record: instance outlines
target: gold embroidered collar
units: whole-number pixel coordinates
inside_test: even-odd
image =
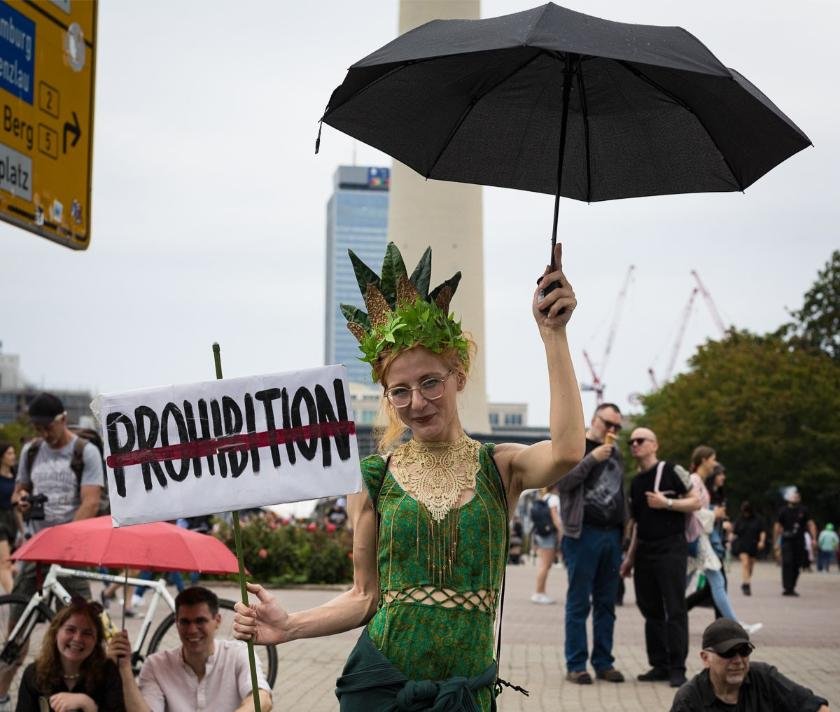
[[[434,521],[439,522],[445,518],[448,512],[456,506],[464,490],[475,489],[480,443],[464,435],[452,442],[432,443],[422,443],[412,439],[395,450],[391,459],[391,471],[400,486],[415,499],[426,507]]]

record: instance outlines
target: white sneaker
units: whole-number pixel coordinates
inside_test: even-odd
[[[753,624],[743,623],[742,621],[741,625],[748,634],[752,635],[758,631],[763,628],[763,623],[759,622]]]
[[[131,607],[135,609],[139,609],[143,607],[144,603],[144,598],[133,594],[131,602]]]
[[[548,605],[555,604],[556,600],[550,597],[543,593],[536,593],[531,596],[531,602],[537,604],[544,605]]]

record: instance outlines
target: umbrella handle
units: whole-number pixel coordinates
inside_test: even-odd
[[[572,63],[579,63],[580,55],[566,52],[564,58],[561,124],[558,150],[557,173],[557,185],[555,197],[551,242],[550,265],[552,271],[556,269],[556,264],[554,256],[557,239],[557,234],[559,210],[559,205],[562,183],[562,177],[567,130],[570,93],[575,69]],[[550,284],[543,290],[546,295],[563,285],[558,280]],[[548,310],[542,310],[545,315]]]

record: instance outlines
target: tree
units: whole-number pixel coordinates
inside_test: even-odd
[[[840,364],[825,352],[791,347],[779,334],[762,336],[732,329],[723,340],[706,342],[690,361],[690,371],[644,399],[645,412],[638,424],[652,428],[658,435],[662,458],[687,464],[693,448],[702,443],[712,446],[727,469],[727,489],[733,506],[746,499],[769,514],[779,502],[779,488],[792,484],[799,486],[806,504],[823,522],[840,512],[840,430],[832,420],[840,405]]]
[[[22,443],[36,435],[35,431],[29,422],[21,418],[13,422],[4,425],[0,425],[0,441],[12,444],[15,448],[19,456]]]
[[[835,250],[809,291],[805,293],[802,307],[798,310],[789,312],[795,321],[782,326],[778,333],[781,336],[786,337],[791,344],[797,347],[823,351],[836,361],[840,361],[840,250]]]

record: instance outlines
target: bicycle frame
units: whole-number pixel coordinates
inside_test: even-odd
[[[65,605],[69,604],[72,597],[59,580],[60,576],[92,580],[108,583],[129,584],[152,589],[154,593],[143,620],[139,634],[136,638],[132,651],[132,658],[137,659],[144,644],[153,620],[160,598],[162,598],[174,614],[176,602],[167,589],[164,579],[149,580],[67,568],[52,563],[47,573],[40,590],[35,592],[22,612],[7,639],[7,643],[0,652],[0,662],[11,664],[15,662],[23,645],[16,641],[28,641],[37,621],[36,607],[43,602],[49,606],[53,598],[57,598]]]

